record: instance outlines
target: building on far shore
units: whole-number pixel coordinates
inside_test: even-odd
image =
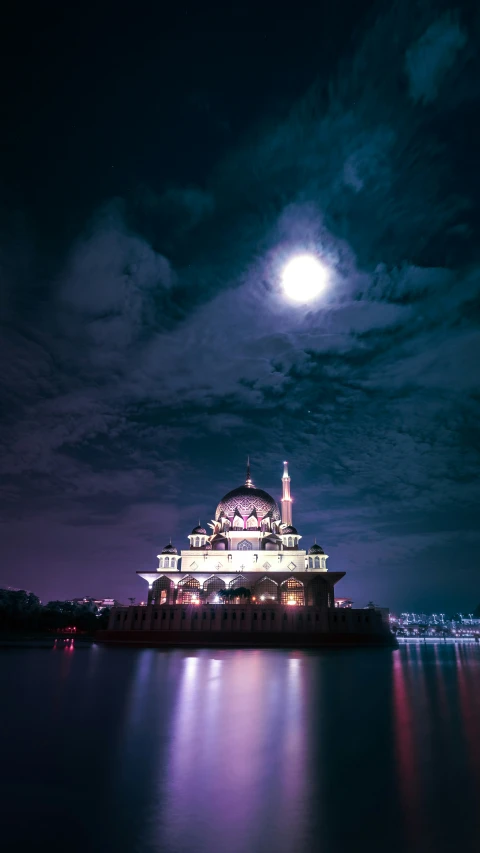
[[[271,644],[286,642],[319,644],[337,641],[384,641],[392,635],[380,613],[372,609],[352,609],[352,600],[345,598],[335,599],[334,588],[346,573],[327,568],[328,556],[316,541],[306,550],[301,545],[302,536],[293,524],[290,475],[285,461],[282,482],[282,497],[279,506],[273,497],[253,484],[249,463],[244,484],[227,493],[218,503],[213,520],[206,526],[196,525],[188,536],[189,548],[179,551],[170,541],[160,552],[156,570],[136,573],[149,584],[146,606],[114,607],[110,615],[109,628],[100,638],[106,641],[157,643]]]
[[[68,602],[73,605],[82,606],[91,611],[100,613],[103,610],[108,608],[110,609],[116,606],[121,606],[121,603],[111,598],[97,599],[90,597],[81,597],[79,598],[69,599]]]
[[[348,598],[335,598],[335,607],[338,608],[342,608],[351,609],[353,605],[353,603],[352,599]]]

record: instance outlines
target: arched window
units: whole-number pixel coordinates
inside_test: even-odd
[[[262,600],[262,595],[266,599],[270,599],[277,600],[277,583],[273,579],[266,577],[265,577],[255,585],[254,592],[257,600]]]
[[[162,576],[152,584],[152,603],[157,604],[165,604],[171,603],[174,584],[173,581],[165,576]]]
[[[199,547],[200,541],[199,537],[196,537],[195,540],[194,547]]]
[[[326,609],[329,605],[328,599],[329,591],[329,587],[326,581],[325,575],[318,575],[308,583],[308,599],[307,603],[310,605],[315,605]]]
[[[190,603],[194,599],[198,599],[199,595],[200,585],[199,581],[191,576],[187,576],[186,578],[178,583],[177,603]]]
[[[162,556],[159,560],[159,567],[163,567],[163,559]]]
[[[305,603],[304,588],[302,583],[294,577],[290,577],[281,584],[281,604],[289,604],[304,605]]]
[[[169,567],[169,558],[167,557],[165,557],[164,562],[164,567]]]
[[[249,584],[246,579],[243,575],[239,574],[229,583],[229,588],[234,589],[240,587],[244,587],[249,588]]]
[[[237,550],[252,550],[252,543],[245,539],[239,542],[237,546]]]
[[[293,547],[293,538],[291,537],[289,537],[288,542],[288,547]]]
[[[315,568],[320,568],[320,559],[317,555],[315,558]]]
[[[321,566],[324,570],[326,567],[326,561],[324,557],[321,560]]]
[[[175,559],[176,558],[172,557],[170,559],[170,566],[172,569],[175,565]]]
[[[258,522],[256,517],[254,516],[250,516],[247,520],[247,528],[253,529],[257,529],[258,527]]]
[[[243,529],[244,525],[243,518],[237,515],[236,514],[233,520],[233,527],[237,529]]]
[[[213,601],[217,592],[220,590],[225,588],[225,582],[220,578],[218,576],[212,575],[203,583],[203,589],[208,601]]]
[[[297,538],[294,537],[294,547],[297,547]]]
[[[313,568],[313,558],[311,557],[309,557],[309,567],[312,568]]]

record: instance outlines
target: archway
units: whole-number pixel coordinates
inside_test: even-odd
[[[257,601],[268,600],[277,600],[278,590],[278,585],[272,578],[265,577],[255,584],[254,593]]]
[[[205,598],[209,602],[213,601],[215,597],[219,590],[225,589],[225,583],[219,576],[213,575],[203,582],[203,590]]]
[[[281,584],[281,604],[301,605],[305,605],[305,596],[303,583],[293,577],[290,577]]]
[[[198,580],[191,576],[187,576],[186,578],[178,583],[177,590],[177,603],[190,603],[194,600],[199,600],[200,584]]]
[[[173,594],[174,582],[164,575],[153,583],[152,588],[152,603],[157,604],[167,604],[172,602],[173,598]]]

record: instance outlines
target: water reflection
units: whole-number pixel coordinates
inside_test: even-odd
[[[151,843],[162,838],[167,849],[183,850],[195,840],[195,850],[211,849],[212,831],[228,832],[228,850],[245,851],[246,835],[255,849],[262,849],[262,839],[268,826],[270,839],[275,835],[277,850],[288,850],[301,831],[302,768],[305,762],[305,729],[302,724],[303,684],[300,655],[258,651],[230,651],[214,655],[206,652],[183,658],[179,674],[179,687],[172,713],[171,739],[166,767],[161,767],[158,791],[166,796],[157,820],[151,828]]]
[[[55,825],[61,849],[86,850],[92,837],[102,853],[127,850],[139,853],[271,853],[333,853],[338,851],[408,853],[476,850],[480,831],[478,802],[480,795],[480,648],[473,646],[407,645],[397,650],[342,650],[325,652],[103,649],[60,651],[31,650],[3,655],[4,686],[10,702],[0,703],[0,747],[8,775],[0,785],[4,849],[25,849],[34,846],[38,834]]]
[[[417,761],[417,753],[414,734],[414,705],[412,698],[415,694],[413,685],[411,681],[413,666],[419,664],[412,654],[414,650],[411,645],[392,655],[393,669],[393,709],[395,725],[395,752],[398,771],[398,780],[405,819],[404,830],[410,845],[414,842],[419,833],[422,816],[421,805],[421,783],[418,772]]]
[[[480,713],[480,654],[473,645],[457,645],[443,646],[438,644],[430,646],[405,646],[393,653],[393,705],[398,782],[404,817],[402,827],[408,849],[448,849],[446,838],[450,838],[450,843],[463,845],[463,849],[475,849],[474,839],[478,837],[479,826],[476,803],[480,794]],[[440,803],[448,804],[448,808],[438,808]]]

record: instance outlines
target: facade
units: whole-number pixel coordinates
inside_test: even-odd
[[[346,608],[339,614],[333,589],[345,572],[331,572],[327,566],[328,556],[316,542],[307,550],[301,546],[302,536],[293,525],[289,465],[284,462],[280,508],[272,496],[254,485],[248,463],[245,483],[225,495],[218,503],[213,520],[205,527],[198,523],[188,536],[189,547],[179,552],[170,541],[158,556],[158,568],[148,572],[137,572],[148,584],[147,605],[115,608],[110,615],[108,635],[155,635],[159,640],[175,642],[180,637],[199,632],[218,641],[224,636],[293,634],[330,635],[374,635],[385,631],[380,614]]]

